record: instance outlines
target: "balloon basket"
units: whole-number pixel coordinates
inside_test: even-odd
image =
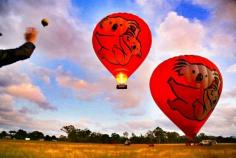
[[[116,89],[127,89],[127,85],[125,84],[118,84],[116,87]]]

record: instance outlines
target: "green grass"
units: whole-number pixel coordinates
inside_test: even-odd
[[[186,146],[183,144],[173,145],[175,144],[158,145],[158,144],[153,147],[148,147],[148,145],[136,145],[126,146],[119,144],[120,145],[100,144],[78,144],[74,143],[52,142],[26,141],[8,141],[0,141],[0,158],[236,158],[236,144],[220,144],[213,146],[208,147],[198,146]]]

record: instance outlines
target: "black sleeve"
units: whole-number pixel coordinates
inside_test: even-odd
[[[0,50],[0,67],[10,64],[11,64],[20,60],[24,60],[25,59],[30,58],[30,57],[33,52],[35,48],[35,45],[34,44],[30,42],[26,42],[26,43],[19,47],[14,49],[2,50]]]

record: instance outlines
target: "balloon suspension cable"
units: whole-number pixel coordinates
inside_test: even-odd
[[[128,79],[127,75],[121,72],[117,74],[116,77],[117,84],[116,88],[119,89],[127,89],[127,81]]]

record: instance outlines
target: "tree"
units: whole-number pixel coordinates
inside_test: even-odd
[[[27,132],[21,129],[20,129],[16,132],[15,137],[17,139],[24,139],[28,136]]]
[[[101,141],[102,134],[101,133],[93,132],[90,134],[89,141],[95,143],[100,143]]]
[[[43,133],[38,131],[34,131],[30,133],[28,133],[24,130],[20,129],[16,132],[12,130],[8,132],[11,134],[9,134],[5,131],[1,131],[0,134],[0,139],[9,139],[10,135],[17,139],[24,139],[27,137],[31,138],[31,140],[38,140],[43,138],[47,141],[56,140],[63,141],[67,141],[69,138],[69,141],[77,142],[96,143],[122,143],[131,141],[133,143],[138,144],[157,143],[155,142],[162,143],[184,143],[188,141],[188,140],[189,139],[184,136],[180,136],[177,132],[170,132],[162,130],[160,127],[155,128],[153,131],[149,130],[143,137],[142,133],[139,137],[133,133],[132,133],[130,138],[128,140],[128,132],[124,132],[123,135],[125,136],[120,136],[120,135],[116,133],[112,133],[111,135],[94,132],[93,132],[86,128],[87,129],[77,129],[72,125],[68,125],[70,126],[64,126],[61,130],[67,133],[68,137],[62,136],[60,136],[57,140],[56,136],[52,136],[46,135],[45,138]],[[204,133],[200,133],[196,138],[195,142],[199,142],[204,139],[208,139],[215,140],[220,143],[236,143],[236,137],[230,136],[232,137],[214,136],[208,136]]]
[[[61,136],[57,139],[60,141],[67,141],[67,140],[66,136],[62,135],[59,135]]]
[[[197,141],[199,141],[203,140],[208,139],[208,135],[207,137],[204,133],[200,133],[196,138]]]
[[[67,133],[68,137],[67,135],[69,141],[73,141],[73,142],[77,141],[76,128],[72,125],[68,125],[70,126],[63,126],[63,128],[61,130]]]
[[[68,125],[70,126],[63,126],[61,129],[62,131],[68,134],[71,132],[75,131],[77,129],[72,125]]]
[[[137,137],[134,132],[133,134],[132,132],[131,136],[133,137]]]
[[[116,133],[112,133],[111,135],[111,139],[112,143],[119,143],[120,141],[120,135]]]
[[[88,129],[80,130],[82,129],[76,129],[76,131],[77,139],[83,142],[86,142],[90,136],[90,135],[92,132]]]
[[[54,134],[51,138],[53,140],[57,140],[57,138]]]
[[[127,140],[128,138],[129,133],[127,131],[126,130],[123,134],[123,135]]]
[[[76,130],[71,131],[68,135],[68,140],[74,142],[78,141],[77,140],[77,137]]]
[[[0,134],[0,139],[2,139],[6,137],[8,135],[6,131],[2,131]]]
[[[178,142],[179,134],[176,132],[167,132],[168,142],[169,143],[177,143]]]
[[[87,128],[83,130],[82,131],[84,137],[89,137],[92,132],[88,129]]]
[[[157,129],[153,129],[155,130],[153,131],[157,141],[157,143],[162,143],[166,142],[167,138],[166,132],[164,131],[159,127],[155,128]]]
[[[44,138],[45,141],[51,141],[53,139],[48,135],[47,134]]]
[[[135,133],[132,133],[131,136],[130,141],[133,143],[137,143],[141,144],[142,142],[140,140],[141,137],[135,135]]]
[[[147,139],[148,137],[148,142],[152,144],[154,143],[154,140],[155,136],[153,131],[148,131],[146,134]]]
[[[110,143],[110,138],[108,134],[102,134],[101,139],[102,143]]]
[[[11,131],[10,129],[9,133],[13,139],[14,135],[15,137],[16,131],[12,130]]]
[[[42,132],[36,131],[32,131],[34,132],[29,133],[29,138],[32,140],[36,140],[43,139],[44,138],[44,134]]]

